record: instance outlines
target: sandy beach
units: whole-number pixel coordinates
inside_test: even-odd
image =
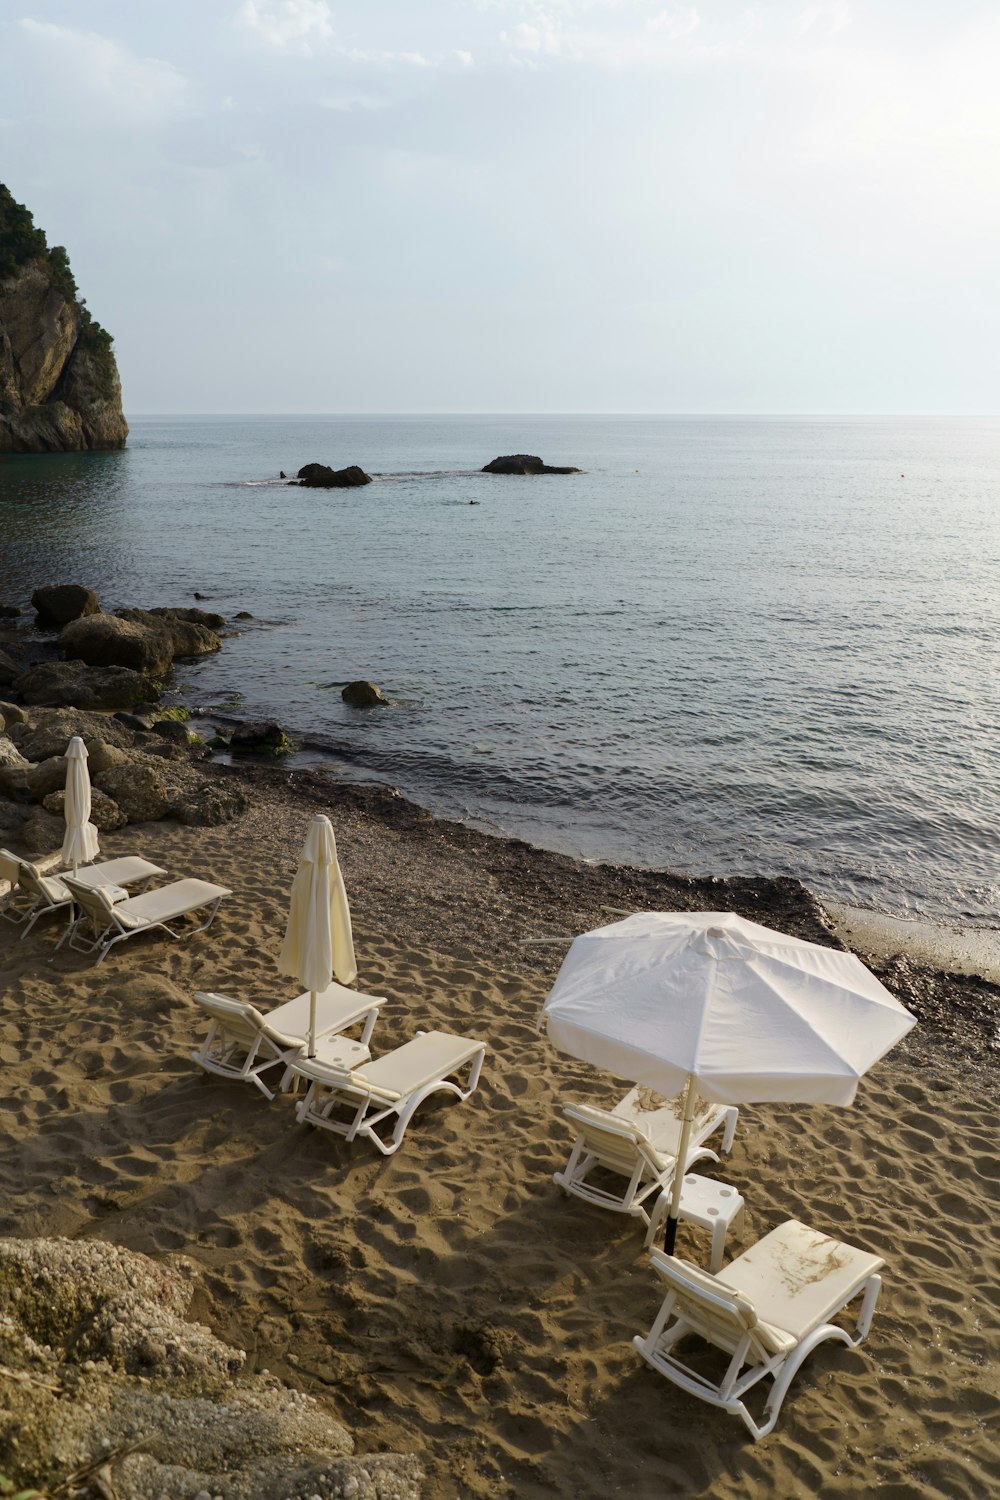
[[[227,1342],[248,1351],[247,1374],[262,1369],[314,1397],[353,1433],[359,1455],[387,1450],[418,1456],[427,1500],[458,1496],[928,1496],[980,1499],[996,1482],[1000,1363],[995,1336],[1000,1270],[996,1234],[996,989],[886,956],[872,961],[923,1023],[863,1081],[853,1110],[759,1107],[742,1110],[733,1151],[715,1171],[744,1192],[748,1209],[733,1254],[791,1215],[886,1257],[885,1285],[869,1339],[858,1351],[826,1343],[798,1376],[773,1436],[755,1445],[738,1422],[679,1393],[638,1361],[629,1341],[647,1330],[661,1298],[637,1227],[563,1196],[552,1181],[571,1143],[559,1106],[571,1098],[612,1105],[626,1086],[554,1051],[534,1023],[564,949],[523,940],[572,934],[611,919],[610,909],[726,908],[805,936],[830,940],[820,908],[796,882],[701,882],[580,863],[432,820],[389,792],[346,786],[319,772],[218,769],[210,774],[251,779],[253,808],[229,827],[198,829],[164,823],[130,826],[103,839],[104,856],[139,852],[177,875],[197,875],[233,887],[212,930],[183,942],[144,936],[120,946],[101,966],[55,945],[61,917],[43,918],[25,943],[6,924],[0,934],[1,1036],[7,1099],[0,1234],[110,1241],[164,1261],[182,1254],[202,1270],[194,1315]],[[331,815],[353,912],[360,989],[389,997],[372,1046],[377,1054],[429,1025],[483,1038],[489,1047],[480,1090],[467,1103],[429,1101],[392,1159],[296,1125],[290,1101],[204,1075],[188,1058],[202,1031],[190,995],[210,988],[269,1007],[295,992],[275,971],[292,876],[308,817],[316,809]],[[678,1252],[706,1264],[704,1233],[682,1226]]]

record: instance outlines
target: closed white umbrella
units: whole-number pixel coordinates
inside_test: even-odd
[[[685,1090],[685,1112],[667,1229],[667,1252],[673,1249],[683,1172],[697,1096],[725,1105],[769,1101],[851,1105],[859,1078],[915,1025],[915,1019],[854,955],[788,936],[728,913],[641,913],[575,938],[542,1010],[548,1034],[558,1048],[617,1075],[670,1096]]]
[[[298,979],[310,992],[309,1056],[315,1055],[316,996],[329,986],[334,976],[340,983],[351,984],[357,973],[347,895],[337,858],[335,836],[329,819],[321,814],[312,819],[292,887],[289,915],[284,941],[278,961],[279,972]]]
[[[88,766],[88,752],[81,737],[73,736],[67,748],[67,773],[64,798],[64,811],[66,831],[61,853],[63,864],[72,867],[75,876],[80,865],[91,862],[99,851],[98,829],[89,821],[91,810],[91,787]]]

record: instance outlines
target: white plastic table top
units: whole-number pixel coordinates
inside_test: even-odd
[[[712,1230],[712,1243],[710,1257],[710,1269],[714,1274],[721,1268],[726,1238],[730,1225],[744,1212],[745,1200],[734,1186],[688,1172],[683,1179],[679,1209],[679,1219]],[[668,1214],[671,1192],[669,1188],[660,1193],[651,1217],[645,1244],[650,1244]]]
[[[316,1060],[334,1068],[348,1072],[369,1061],[371,1056],[368,1046],[361,1042],[339,1035],[317,1038],[315,1056]]]

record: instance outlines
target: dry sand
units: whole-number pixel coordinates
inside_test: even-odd
[[[719,905],[808,936],[822,936],[822,915],[793,882],[687,882],[581,865],[427,820],[399,800],[339,787],[320,775],[258,774],[253,810],[232,827],[192,830],[165,822],[106,837],[103,854],[143,853],[176,875],[198,875],[234,887],[212,930],[182,943],[147,935],[119,946],[102,966],[54,946],[62,917],[43,918],[25,943],[0,923],[0,1046],[6,1099],[0,1234],[105,1238],[160,1259],[181,1251],[204,1268],[197,1318],[290,1384],[312,1392],[355,1434],[359,1452],[388,1449],[422,1457],[428,1497],[783,1496],[983,1497],[997,1491],[1000,1399],[996,1031],[997,991],[893,962],[880,970],[925,1022],[863,1082],[853,1110],[762,1107],[742,1110],[733,1153],[716,1171],[746,1194],[748,1213],[733,1253],[792,1215],[886,1257],[884,1289],[868,1341],[857,1351],[826,1343],[797,1377],[774,1434],[755,1446],[740,1423],[679,1393],[639,1361],[629,1340],[647,1329],[660,1300],[639,1227],[564,1197],[551,1181],[571,1142],[558,1108],[568,1098],[612,1104],[627,1087],[556,1053],[533,1026],[562,949],[522,946],[523,937],[573,933],[611,919],[605,907]],[[483,1037],[490,1047],[479,1093],[466,1103],[428,1101],[394,1158],[295,1125],[291,1102],[203,1075],[187,1057],[199,1028],[191,992],[208,987],[270,1006],[295,992],[275,971],[291,877],[311,810],[331,812],[354,916],[359,988],[390,997],[373,1042],[377,1053],[429,1025]],[[678,1251],[706,1263],[706,1237],[682,1227]]]

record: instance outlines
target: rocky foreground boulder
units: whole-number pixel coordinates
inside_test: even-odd
[[[106,710],[110,712],[130,709],[159,695],[159,690],[146,675],[123,666],[92,667],[79,660],[42,663],[15,677],[11,685],[28,705],[73,707],[89,710]]]
[[[244,1375],[245,1352],[222,1343],[208,1328],[187,1320],[198,1273],[192,1262],[175,1256],[169,1266],[102,1240],[0,1240],[0,1470],[21,1486],[143,1500],[196,1500],[204,1496],[246,1500],[297,1495],[370,1500],[420,1500],[423,1475],[416,1457],[383,1452],[356,1457],[352,1437],[312,1396],[283,1387],[272,1375]]]
[[[0,452],[80,451],[124,448],[128,431],[122,409],[121,387],[110,335],[94,320],[78,293],[64,247],[49,247],[44,232],[34,225],[31,213],[0,183]]]
[[[582,472],[577,468],[566,466],[552,466],[545,464],[540,457],[532,455],[518,454],[497,457],[483,467],[482,472],[486,473],[512,475],[556,474],[570,474]]]
[[[217,826],[231,821],[245,813],[249,802],[244,786],[234,779],[205,775],[193,758],[206,753],[199,743],[189,749],[163,740],[154,732],[134,729],[109,716],[68,709],[38,708],[0,734],[0,823],[5,839],[32,855],[50,852],[60,846],[65,830],[62,816],[67,767],[65,753],[70,737],[79,734],[87,747],[92,789],[92,820],[102,833],[132,823],[173,819],[186,825]]]

